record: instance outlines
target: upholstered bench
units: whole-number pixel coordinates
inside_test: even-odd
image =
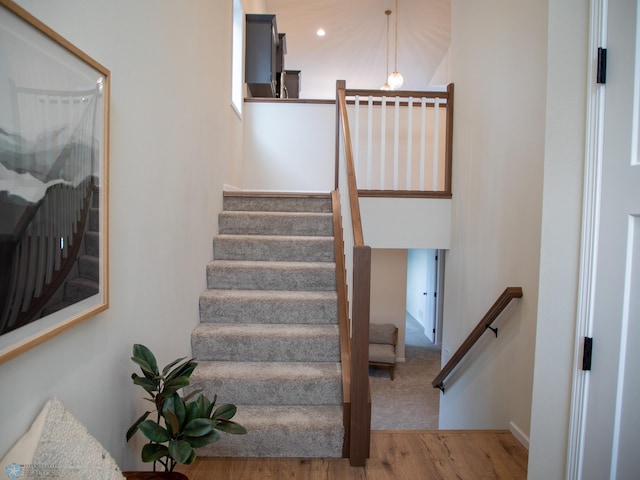
[[[389,324],[370,324],[369,345],[369,366],[389,368],[390,380],[394,380],[394,372],[396,361],[396,350],[398,335],[398,329],[395,325]]]

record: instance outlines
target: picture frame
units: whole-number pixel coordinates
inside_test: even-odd
[[[108,308],[109,95],[110,91],[110,71],[11,0],[0,0],[0,363],[6,362]]]

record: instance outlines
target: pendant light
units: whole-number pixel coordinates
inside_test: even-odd
[[[403,86],[404,79],[402,75],[398,72],[397,65],[398,39],[398,0],[396,0],[395,21],[395,47],[394,66],[394,70],[391,75],[388,76],[387,82],[393,91]]]
[[[391,10],[385,10],[385,14],[387,18],[386,42],[386,70],[385,81],[384,85],[379,89],[383,90],[392,90],[388,82],[389,72],[388,73],[389,67],[389,30]]]

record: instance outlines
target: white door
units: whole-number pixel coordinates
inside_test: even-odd
[[[593,341],[592,370],[587,373],[586,416],[581,470],[583,479],[640,479],[640,329],[640,161],[638,148],[640,107],[639,21],[637,0],[609,0],[608,5],[606,36],[608,54],[605,92],[600,216],[593,311]]]
[[[436,275],[437,269],[437,250],[429,249],[427,251],[426,274],[426,286],[424,294],[425,298],[425,315],[426,321],[425,334],[433,344],[435,341],[436,311],[437,279]]]

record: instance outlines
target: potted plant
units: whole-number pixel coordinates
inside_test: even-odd
[[[220,440],[219,431],[234,434],[246,434],[246,428],[231,420],[236,413],[236,406],[231,404],[216,405],[217,396],[211,401],[198,390],[193,391],[182,398],[178,392],[189,384],[189,378],[198,364],[192,359],[179,358],[167,365],[160,372],[154,354],[144,345],[134,344],[132,360],[140,367],[143,375],[132,374],[133,383],[140,386],[151,396],[147,399],[154,405],[154,409],[146,412],[128,429],[126,436],[128,442],[139,429],[149,441],[142,449],[141,456],[143,462],[153,462],[154,473],[158,463],[163,466],[165,472],[172,472],[177,464],[192,464],[196,457],[195,449]],[[147,418],[155,412],[155,417]]]

